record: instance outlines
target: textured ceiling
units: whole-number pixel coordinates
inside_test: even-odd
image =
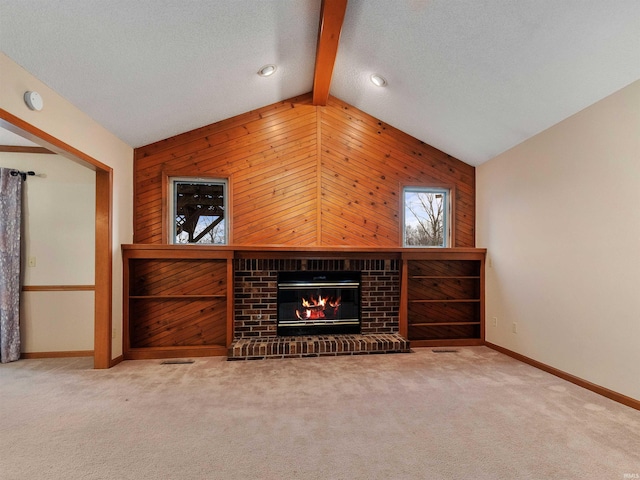
[[[5,146],[38,146],[38,145],[10,131],[0,127],[0,145]]]
[[[331,87],[331,94],[378,118],[470,164],[478,165],[640,78],[640,0],[349,0]],[[137,147],[312,90],[321,0],[0,0],[0,47],[4,53],[126,142]],[[255,74],[259,67],[268,63],[278,64],[276,75],[265,79]],[[389,80],[386,88],[375,87],[367,80],[374,71]]]
[[[312,86],[320,7],[320,0],[234,0],[230,1],[176,0],[0,0],[0,47],[5,54],[127,143],[136,147],[310,91]],[[255,74],[260,67],[270,63],[279,65],[276,76],[266,79]]]

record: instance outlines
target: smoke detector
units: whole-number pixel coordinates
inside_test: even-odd
[[[41,111],[43,107],[43,100],[39,93],[34,91],[28,91],[24,93],[24,100],[27,106],[32,110],[37,111]]]

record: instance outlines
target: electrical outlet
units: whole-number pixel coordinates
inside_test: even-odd
[[[514,322],[512,324],[512,332],[515,334],[517,334],[517,324],[518,323]]]
[[[492,323],[493,327],[497,327],[498,325],[498,318],[496,317],[492,317]]]
[[[32,256],[28,257],[28,264],[27,262],[28,267],[36,267],[36,258],[35,256]]]

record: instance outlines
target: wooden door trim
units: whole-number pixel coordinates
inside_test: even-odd
[[[112,259],[113,177],[113,169],[107,165],[51,135],[5,110],[0,108],[0,126],[39,144],[44,143],[45,148],[81,164],[86,167],[96,171],[96,210],[95,233],[95,296],[94,329],[94,368],[108,369],[111,365],[112,343]]]

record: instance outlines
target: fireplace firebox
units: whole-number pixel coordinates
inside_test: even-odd
[[[278,313],[277,322],[277,335],[284,336],[339,334],[359,334],[361,329],[360,303],[361,287],[361,273],[352,271],[283,271],[278,273],[277,290]]]

